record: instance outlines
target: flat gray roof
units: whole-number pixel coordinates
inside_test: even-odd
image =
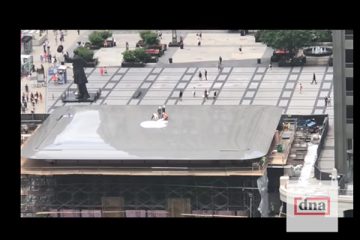
[[[153,113],[157,110],[158,106],[118,106],[102,105],[100,106],[71,106],[59,108],[50,115],[40,127],[23,146],[21,153],[23,158],[34,159],[59,160],[246,160],[258,158],[266,155],[272,142],[273,136],[282,114],[282,108],[271,106],[167,106],[166,111],[170,117],[168,121],[159,120],[155,121],[150,120]]]

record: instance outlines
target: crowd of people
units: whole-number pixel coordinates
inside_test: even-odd
[[[31,91],[29,91],[29,87],[26,83],[25,85],[25,90],[22,94],[21,101],[21,112],[23,113],[27,113],[29,112],[33,114],[35,112],[37,105],[43,101],[43,97],[41,93],[41,92],[36,91],[35,93]]]

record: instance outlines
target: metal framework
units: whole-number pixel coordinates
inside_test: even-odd
[[[102,197],[124,197],[124,210],[166,210],[167,206],[167,199],[173,198],[190,199],[192,213],[202,211],[211,214],[216,214],[217,211],[230,211],[234,212],[239,211],[246,212],[254,217],[259,216],[257,208],[261,199],[256,183],[256,177],[220,177],[216,178],[208,177],[137,177],[95,176],[22,176],[22,202],[21,215],[25,217],[30,216],[35,216],[39,212],[44,212],[54,209],[61,210],[66,209],[87,210],[101,210],[102,206]]]

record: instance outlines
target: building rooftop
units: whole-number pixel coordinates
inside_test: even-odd
[[[52,113],[24,145],[21,152],[23,158],[31,159],[58,160],[250,160],[265,156],[268,152],[277,126],[281,117],[282,109],[278,107],[268,106],[167,106],[166,111],[169,116],[169,121],[151,121],[152,114],[157,111],[158,106],[106,106],[72,106],[59,108]]]

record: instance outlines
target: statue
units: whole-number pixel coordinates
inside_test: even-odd
[[[72,62],[73,65],[74,83],[78,85],[78,95],[76,98],[80,100],[85,100],[89,98],[90,98],[90,96],[88,92],[86,87],[86,83],[88,83],[86,75],[84,69],[84,67],[87,63],[83,58],[78,55],[78,52],[76,48],[74,51],[74,56],[75,57],[71,58],[67,55],[65,55],[65,58],[67,62]]]

